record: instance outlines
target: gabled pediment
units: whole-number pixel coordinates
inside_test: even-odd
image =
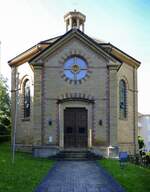
[[[62,36],[58,39],[52,44],[50,45],[45,49],[29,61],[30,64],[35,65],[43,62],[40,61],[44,60],[43,61],[58,49],[62,46],[64,45],[73,39],[79,40],[81,42],[87,46],[91,49],[96,53],[100,55],[109,61],[110,60],[115,63],[117,63],[121,64],[121,62],[111,55],[110,55],[106,52],[92,39],[88,36],[84,34],[84,33],[77,29],[72,29],[64,35]]]

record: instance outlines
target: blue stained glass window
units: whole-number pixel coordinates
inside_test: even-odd
[[[81,69],[86,69],[87,67],[87,66],[84,60],[80,58],[77,58],[77,62],[80,66]]]
[[[71,69],[72,66],[74,62],[74,60],[75,59],[71,58],[69,59],[68,59],[64,66],[65,69]]]
[[[30,85],[29,80],[26,80],[24,84],[24,117],[29,117],[30,115]]]
[[[86,76],[87,72],[87,64],[85,60],[80,57],[76,56],[75,56],[68,58],[64,65],[64,73],[67,78],[71,80],[80,80],[84,78]]]
[[[74,74],[71,72],[73,71],[71,71],[67,69],[68,70],[64,70],[64,73],[66,77],[69,77],[69,79],[74,80]]]
[[[120,111],[120,118],[122,119],[127,117],[127,112],[126,105],[127,107],[126,98],[126,84],[124,80],[120,80],[119,85],[119,97]]]
[[[77,74],[77,80],[79,80],[85,77],[87,72],[85,71],[87,70],[81,70],[80,73]]]

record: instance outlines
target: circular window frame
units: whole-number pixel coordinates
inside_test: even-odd
[[[88,70],[88,65],[86,60],[82,57],[78,55],[73,55],[69,57],[65,60],[64,65],[64,74],[66,77],[68,79],[72,81],[79,81],[85,78],[87,74]]]
[[[93,71],[91,67],[90,69],[90,64],[92,63],[91,56],[90,58],[88,54],[87,56],[87,53],[80,49],[71,49],[69,50],[68,50],[64,53],[61,54],[58,61],[59,62],[61,66],[60,71],[60,76],[62,79],[70,84],[80,84],[84,82],[91,77],[90,76],[90,75]],[[83,79],[79,80],[71,80],[66,77],[64,73],[64,64],[67,60],[67,59],[72,57],[75,56],[82,58],[86,63],[87,65],[87,73],[85,77]]]

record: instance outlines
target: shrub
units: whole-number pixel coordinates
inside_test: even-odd
[[[0,135],[0,143],[7,142],[5,141],[10,141],[11,137],[10,135]]]

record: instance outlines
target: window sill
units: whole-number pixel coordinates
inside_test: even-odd
[[[23,118],[22,121],[30,121],[30,118]]]
[[[119,118],[119,120],[126,121],[129,119],[127,118]]]

